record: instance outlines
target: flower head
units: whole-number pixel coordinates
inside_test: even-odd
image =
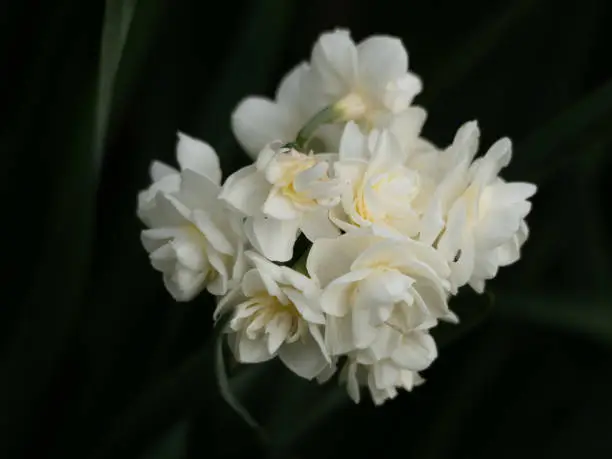
[[[503,138],[494,143],[483,157],[473,160],[478,149],[479,131],[476,122],[468,122],[459,129],[451,146],[440,154],[440,164],[444,172],[441,182],[437,188],[424,218],[421,240],[428,243],[435,243],[438,249],[451,263],[451,280],[455,289],[469,282],[476,291],[483,292],[485,281],[495,276],[499,267],[512,263],[519,257],[519,250],[529,233],[524,220],[532,206],[528,200],[536,191],[536,186],[530,183],[516,182],[507,183],[499,177],[499,173],[511,160],[511,143],[509,139]]]
[[[413,99],[421,90],[422,86],[420,79],[408,70],[408,55],[400,39],[387,36],[373,36],[356,45],[348,31],[339,29],[321,35],[312,50],[310,63],[303,62],[290,71],[280,84],[274,101],[261,97],[249,97],[241,102],[232,115],[232,128],[239,142],[251,156],[255,157],[270,142],[276,140],[289,141],[295,139],[301,127],[316,113],[333,104],[340,115],[340,121],[355,120],[366,130],[390,124],[395,116],[409,109]],[[336,151],[343,124],[323,126],[317,131],[317,137],[322,140],[327,151]]]
[[[322,34],[312,50],[309,74],[305,82],[308,88],[309,100],[313,111],[321,107],[336,103],[346,107],[349,118],[361,122],[365,125],[376,126],[379,117],[389,114],[398,114],[407,109],[416,95],[422,90],[421,80],[408,70],[408,55],[400,39],[387,36],[372,36],[358,44],[353,41],[348,30],[338,29]]]
[[[287,267],[279,267],[253,252],[248,252],[247,256],[255,266],[245,274],[240,288],[226,297],[220,304],[217,313],[228,312],[232,314],[229,326],[230,342],[237,360],[244,363],[253,363],[266,361],[278,356],[286,366],[300,376],[309,379],[314,378],[330,364],[323,340],[322,327],[326,321],[319,304],[319,289],[311,279]]]
[[[307,268],[312,278],[322,286],[321,307],[326,314],[325,343],[332,357],[348,356],[351,378],[355,377],[356,364],[362,368],[362,372],[373,372],[371,377],[378,375],[375,380],[365,379],[371,387],[389,394],[403,384],[401,375],[409,376],[428,367],[437,355],[435,344],[428,332],[440,319],[455,321],[455,317],[447,307],[449,267],[433,248],[406,238],[391,239],[372,232],[362,230],[331,239],[318,239],[313,245],[307,259]],[[349,391],[354,398],[358,398],[352,389],[349,379]]]
[[[164,284],[177,301],[189,301],[204,288],[217,295],[225,294],[233,281],[241,276],[242,268],[243,239],[241,235],[239,216],[228,209],[218,198],[220,190],[220,171],[217,155],[209,145],[179,133],[177,156],[181,172],[160,163],[154,163],[153,168],[155,182],[146,190],[140,193],[138,215],[149,228],[141,232],[142,242],[149,255],[153,267],[163,273]]]
[[[356,124],[348,123],[344,131],[340,146],[339,159],[334,166],[337,177],[351,185],[344,188],[341,204],[332,210],[330,215],[333,222],[344,231],[376,225],[406,236],[416,236],[420,230],[420,222],[434,188],[435,184],[426,170],[422,170],[416,156],[409,149],[403,148],[398,137],[390,130],[375,130],[367,134],[362,133]]]
[[[440,319],[456,320],[447,307],[449,267],[432,247],[406,238],[394,239],[364,231],[346,234],[334,239],[318,239],[313,245],[307,259],[307,271],[322,286],[321,306],[329,318],[326,330],[326,340],[332,355],[344,354],[350,351],[369,348],[375,343],[379,332],[390,333],[396,330],[399,334],[418,329],[429,329]]]
[[[333,236],[339,233],[329,220],[327,210],[339,201],[341,192],[341,183],[329,176],[330,158],[324,155],[304,154],[292,149],[284,148],[279,142],[268,146],[262,151],[254,165],[243,168],[228,178],[220,197],[248,217],[245,224],[246,235],[253,246],[269,259],[275,261],[287,261],[292,257],[293,247],[299,232],[303,232],[311,240],[324,236]]]

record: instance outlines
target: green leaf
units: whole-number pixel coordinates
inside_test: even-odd
[[[101,164],[108,121],[112,106],[114,85],[132,21],[138,0],[106,0],[105,4],[104,23],[102,33],[98,90],[98,101],[96,113],[96,123],[94,145],[97,164]]]
[[[97,10],[89,5],[73,3],[56,5],[52,17],[57,22],[45,25],[57,33],[39,46],[53,49],[56,59],[52,68],[48,68],[47,52],[30,57],[37,62],[32,66],[45,74],[54,83],[51,90],[47,80],[40,81],[47,90],[36,91],[45,96],[40,102],[40,124],[29,126],[35,143],[31,150],[17,151],[17,180],[22,181],[28,171],[28,194],[38,197],[35,207],[28,209],[28,214],[8,213],[25,227],[36,224],[37,232],[25,231],[12,237],[12,245],[26,251],[33,245],[37,251],[29,258],[20,252],[21,267],[16,261],[13,270],[25,278],[23,290],[11,300],[19,316],[6,339],[8,354],[1,364],[2,383],[0,409],[10,424],[3,432],[16,449],[29,447],[32,443],[28,431],[37,420],[37,411],[55,375],[75,326],[89,269],[95,206],[95,170],[93,156],[94,121],[97,108],[96,88],[97,56],[90,51],[99,47]],[[18,184],[14,183],[5,191],[12,192]],[[72,66],[78,61],[78,73]],[[32,176],[33,169],[39,170]]]

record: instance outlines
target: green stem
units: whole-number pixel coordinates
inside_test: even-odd
[[[290,145],[300,150],[304,149],[316,131],[321,125],[334,123],[338,120],[339,116],[338,112],[334,105],[330,105],[315,114],[300,130],[297,135],[295,142]]]

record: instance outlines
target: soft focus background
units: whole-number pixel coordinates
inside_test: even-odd
[[[8,1],[0,13],[2,57],[2,107],[6,113],[0,129],[3,250],[2,299],[0,309],[0,458],[155,459],[217,457],[275,457],[292,459],[395,456],[407,459],[612,457],[612,385],[611,222],[607,199],[610,188],[612,123],[612,4],[607,0],[354,1],[346,0],[264,0],[217,2],[200,0]],[[399,35],[409,50],[411,68],[423,78],[426,88],[416,101],[429,110],[425,135],[439,145],[448,144],[460,123],[478,118],[485,147],[504,134],[514,139],[515,157],[504,178],[537,182],[539,188],[529,220],[532,233],[519,263],[503,270],[484,296],[466,294],[454,304],[463,320],[461,332],[441,337],[443,347],[422,388],[375,409],[369,402],[355,407],[335,385],[321,388],[298,380],[274,363],[230,377],[231,389],[262,426],[264,439],[227,405],[220,395],[213,363],[211,297],[204,295],[192,304],[174,304],[139,243],[140,224],[135,217],[136,192],[148,183],[147,170],[152,158],[172,162],[177,129],[209,141],[219,152],[226,176],[247,161],[230,133],[229,116],[236,103],[247,94],[272,94],[282,75],[308,54],[319,33],[338,26],[349,27],[357,41],[374,33]]]

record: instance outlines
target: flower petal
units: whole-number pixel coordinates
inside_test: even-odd
[[[367,236],[347,234],[338,238],[332,239],[317,239],[313,244],[308,255],[306,267],[309,275],[323,287],[327,285],[335,279],[340,277],[349,272],[351,266],[355,260],[371,242],[371,238]]]
[[[261,339],[252,340],[247,338],[244,333],[238,338],[237,353],[236,357],[239,362],[246,363],[258,363],[270,360],[273,356],[268,350],[267,340]]]
[[[255,165],[250,165],[239,170],[226,179],[221,192],[219,198],[224,200],[234,208],[246,215],[256,215],[260,210],[267,198],[272,186],[266,181],[264,176],[257,170]]]
[[[207,143],[191,137],[183,133],[179,132],[177,146],[177,160],[182,170],[189,169],[199,173],[207,177],[215,184],[220,184],[222,173],[220,168],[219,159],[213,148]]]
[[[304,340],[299,340],[293,343],[285,343],[279,350],[279,358],[289,369],[299,376],[309,380],[315,377],[325,369],[328,364],[328,362],[320,347],[310,334],[304,336]]]
[[[329,210],[326,208],[321,208],[314,211],[308,212],[303,215],[300,224],[300,229],[308,239],[312,242],[322,238],[332,238],[340,235],[340,231],[331,221],[329,217]]]
[[[271,354],[275,354],[279,349],[286,339],[290,331],[292,324],[292,317],[288,314],[276,314],[266,326],[266,332],[268,336],[268,352]]]
[[[293,201],[286,196],[277,188],[273,188],[264,203],[262,209],[263,213],[274,219],[283,220],[293,220],[300,217],[301,213],[294,206]]]
[[[180,173],[176,169],[160,161],[152,161],[149,172],[151,179],[155,182],[162,180],[165,177]]]
[[[264,217],[254,217],[246,219],[245,226],[245,233],[251,244],[269,260],[281,262],[289,261],[292,257],[294,244],[297,239],[299,227],[299,219],[291,220],[280,220]]]
[[[408,370],[417,371],[426,370],[437,357],[437,350],[435,342],[429,333],[425,332],[412,332],[402,337],[401,343],[394,351],[392,355],[392,360],[403,368]]]
[[[301,108],[303,98],[302,87],[302,81],[308,73],[309,67],[307,63],[302,62],[289,71],[280,83],[276,95],[276,102],[283,107],[287,107],[293,110],[297,110]]]
[[[337,98],[347,94],[355,83],[357,68],[357,50],[348,30],[338,29],[334,31],[322,34],[313,48],[311,56],[311,69],[318,79],[320,85],[320,89],[324,91],[326,95],[333,98]]]
[[[295,119],[295,115],[286,108],[268,99],[260,97],[251,97],[241,101],[233,113],[231,119],[232,129],[239,143],[252,158],[256,158],[260,151],[270,142],[276,140],[289,141],[295,138],[299,125],[299,121]]]
[[[339,156],[340,160],[354,159],[368,161],[370,156],[367,146],[367,137],[361,131],[358,125],[354,121],[349,121],[344,128],[340,142],[339,151]]]
[[[369,94],[374,95],[378,93],[386,87],[389,82],[393,81],[406,74],[408,67],[408,55],[400,39],[387,36],[373,36],[359,43],[357,49],[359,62],[358,66],[359,72],[359,81]]]
[[[210,178],[190,169],[186,169],[181,174],[181,181],[178,196],[179,200],[188,207],[192,209],[203,209],[208,212],[214,211],[219,212],[224,212],[222,202],[218,197],[221,190],[221,187],[213,182]]]

